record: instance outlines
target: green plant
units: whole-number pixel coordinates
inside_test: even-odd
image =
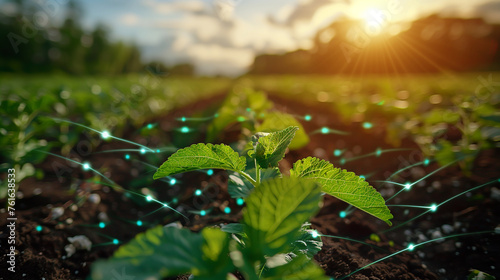
[[[225,225],[221,228],[205,228],[199,233],[193,233],[186,229],[159,226],[137,235],[135,239],[120,248],[110,260],[98,262],[94,265],[92,272],[93,279],[106,279],[112,277],[114,273],[126,273],[142,279],[153,279],[187,273],[191,273],[196,279],[235,279],[231,272],[238,271],[247,279],[326,279],[322,270],[310,259],[321,249],[321,241],[315,231],[308,230],[306,222],[318,211],[322,192],[339,198],[391,225],[392,216],[380,194],[362,178],[350,172],[336,168],[329,162],[311,157],[296,162],[290,172],[290,176],[282,176],[277,168],[295,134],[297,127],[289,127],[276,132],[258,134],[252,139],[253,147],[248,151],[247,156],[241,156],[231,148],[223,144],[217,145],[201,143],[176,151],[156,172],[153,178],[157,179],[184,172],[203,169],[223,169],[231,172],[229,190],[232,195],[247,198],[241,223]],[[253,159],[254,167],[246,168],[247,158]]]

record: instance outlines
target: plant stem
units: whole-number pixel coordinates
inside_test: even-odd
[[[261,171],[260,167],[257,162],[256,159],[254,159],[256,172],[256,184],[259,185],[260,185],[260,184],[261,178],[260,180]]]
[[[256,181],[249,175],[245,172],[243,171],[236,171],[240,174],[253,184],[256,187],[258,185]]]

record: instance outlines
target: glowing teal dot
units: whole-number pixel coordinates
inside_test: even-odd
[[[415,247],[415,245],[411,243],[408,245],[408,250],[411,251],[413,251]]]
[[[376,157],[378,157],[382,154],[382,150],[379,148],[378,147],[375,153]]]
[[[148,130],[149,129],[152,129],[153,127],[153,123],[152,125],[151,123],[147,125]]]
[[[334,156],[338,157],[339,156],[342,154],[342,151],[338,149],[334,150]]]
[[[160,149],[158,149],[157,148],[156,153],[160,153]]]
[[[169,181],[170,185],[175,185],[176,184],[176,180],[177,179],[173,178]]]
[[[246,119],[242,116],[239,116],[237,119],[238,122],[244,122],[245,120]]]
[[[343,157],[340,161],[340,164],[343,165],[344,165],[346,161]]]
[[[125,157],[126,160],[129,160],[130,159],[130,155],[128,154],[126,154]]]
[[[140,220],[139,220],[136,222],[137,226],[142,226],[143,224],[144,223]]]
[[[177,197],[176,199],[175,197],[172,201],[172,203],[176,204],[178,201]]]
[[[108,131],[104,131],[101,133],[101,137],[104,139],[106,139],[110,137],[110,135]]]
[[[313,118],[309,115],[305,115],[304,118],[305,121],[309,121]]]
[[[195,194],[196,196],[200,196],[202,193],[202,191],[198,189],[195,191]]]
[[[37,225],[39,226],[36,226],[36,231],[38,231],[39,232],[43,230],[41,229],[43,229],[41,225]]]
[[[246,108],[246,111],[249,112],[251,111],[251,108]]]
[[[189,127],[185,126],[183,127],[179,130],[183,133],[188,133],[190,131]]]
[[[183,122],[187,121],[186,120],[186,117],[182,117],[181,120]]]
[[[236,203],[236,204],[240,206],[244,204],[244,199],[242,198],[237,198]]]
[[[117,245],[118,244],[120,243],[118,239],[113,239],[113,244]]]
[[[163,207],[168,208],[169,208],[169,205],[167,203],[163,203]]]
[[[206,215],[206,211],[205,210],[201,210],[200,213],[201,216],[205,216]]]
[[[141,148],[140,152],[141,154],[145,154],[146,152],[147,151],[143,148]]]
[[[106,224],[104,222],[100,222],[99,224],[99,228],[105,228]]]
[[[324,127],[322,129],[321,127],[321,132],[322,134],[326,134],[331,130],[327,127]]]
[[[91,168],[90,165],[91,164],[85,163],[83,165],[83,169],[85,170],[89,170]]]
[[[437,205],[436,204],[432,204],[430,207],[430,211],[435,212],[437,209]]]
[[[371,129],[373,126],[373,124],[369,122],[364,122],[363,125],[362,125],[364,129]]]
[[[429,159],[425,159],[424,162],[424,166],[425,166],[429,165],[430,161]]]
[[[348,214],[344,211],[341,211],[339,214],[339,215],[341,218],[345,218],[347,215]]]
[[[219,116],[219,114],[217,112],[214,116],[214,118],[218,118]]]
[[[360,178],[365,179],[367,178],[363,175],[359,175]]]
[[[212,174],[213,176],[214,171],[211,169],[210,169],[207,171],[207,175],[211,176]]]
[[[412,184],[410,183],[406,183],[405,185],[405,189],[408,190],[410,190],[412,186]]]
[[[317,231],[316,230],[312,230],[314,231],[311,231],[311,235],[313,238],[317,238],[319,235]]]
[[[152,201],[153,199],[151,195],[147,195],[146,198],[147,201]]]
[[[231,213],[231,208],[229,207],[225,207],[224,209],[224,213],[229,214]]]

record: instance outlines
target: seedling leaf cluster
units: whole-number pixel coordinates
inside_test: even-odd
[[[252,140],[253,148],[242,157],[229,146],[222,144],[195,144],[174,153],[154,174],[155,179],[195,170],[208,169],[222,169],[230,172],[228,190],[232,197],[245,198],[246,203],[241,223],[226,225],[221,228],[205,228],[199,233],[193,233],[186,229],[159,226],[137,236],[134,240],[120,248],[110,260],[96,263],[93,270],[93,279],[107,279],[116,271],[127,269],[128,273],[141,279],[165,277],[188,273],[192,274],[195,279],[222,279],[234,277],[231,273],[238,271],[247,279],[326,279],[321,268],[310,259],[321,249],[321,239],[307,228],[307,221],[319,211],[322,192],[341,199],[389,224],[392,217],[380,194],[362,178],[350,172],[336,168],[329,162],[311,157],[296,162],[290,172],[290,176],[283,176],[277,168],[299,127],[292,126],[275,132],[256,134]],[[253,160],[254,166],[248,169],[247,162]]]

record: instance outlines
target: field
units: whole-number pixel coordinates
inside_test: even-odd
[[[468,276],[499,277],[500,234],[500,73],[483,73],[353,77],[341,76],[243,76],[236,79],[171,77],[151,75],[134,75],[117,77],[17,76],[0,76],[1,117],[1,224],[3,237],[12,236],[14,246],[2,254],[0,268],[8,270],[11,250],[16,253],[14,279],[98,279],[97,267],[93,265],[111,257],[120,246],[127,243],[137,235],[160,224],[186,228],[196,233],[209,226],[218,227],[241,220],[244,201],[231,194],[230,172],[214,168],[192,171],[154,180],[153,175],[160,165],[179,149],[203,142],[227,144],[244,156],[253,133],[283,129],[266,127],[282,112],[294,118],[300,128],[279,167],[282,174],[287,177],[295,161],[311,156],[331,162],[334,166],[351,171],[363,178],[381,194],[393,216],[392,226],[334,197],[325,195],[320,209],[309,222],[323,246],[314,259],[331,279],[463,279]],[[111,275],[119,279],[136,279],[116,269]],[[15,172],[15,188],[8,183]],[[188,279],[188,274],[168,279]],[[18,218],[11,228],[9,217]]]

